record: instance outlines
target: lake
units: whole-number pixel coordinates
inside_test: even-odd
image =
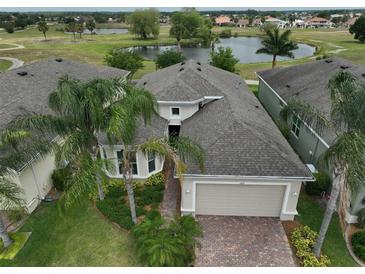
[[[232,48],[234,56],[239,59],[239,63],[251,63],[272,61],[272,56],[265,54],[256,54],[257,49],[262,48],[261,42],[262,38],[254,37],[239,37],[235,38],[224,38],[220,39],[220,43],[216,44],[216,49],[220,46]],[[185,47],[181,49],[183,54],[187,59],[194,59],[205,63],[209,62],[211,48],[191,47]],[[176,44],[171,46],[140,46],[128,48],[134,50],[145,58],[151,60],[155,59],[157,54],[165,50],[172,49],[177,49]],[[298,49],[293,51],[294,55],[296,59],[311,56],[315,53],[315,47],[305,44],[298,44]],[[285,57],[278,57],[277,60],[288,60],[291,58]]]
[[[123,34],[128,33],[128,29],[94,29],[93,32],[98,35],[116,34]],[[85,29],[83,33],[84,34],[90,34],[90,31],[86,29]],[[71,34],[72,34],[72,32],[66,32],[64,33]]]

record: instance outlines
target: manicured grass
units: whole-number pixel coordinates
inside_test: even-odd
[[[3,49],[15,47],[13,45],[7,44],[0,44],[0,49]]]
[[[0,72],[5,71],[6,71],[12,64],[13,63],[7,60],[1,60],[0,58]]]
[[[175,39],[169,36],[169,26],[161,26],[159,38],[143,40],[137,38],[131,34],[95,35],[91,37],[87,35],[83,35],[83,39],[78,38],[74,41],[73,36],[56,30],[56,28],[62,28],[62,25],[53,25],[47,33],[47,37],[49,41],[44,42],[42,33],[38,31],[36,27],[31,27],[23,31],[17,31],[13,34],[9,34],[5,32],[0,32],[0,36],[2,44],[13,43],[24,45],[25,49],[6,51],[6,55],[16,57],[28,63],[40,59],[47,58],[53,56],[61,56],[65,58],[96,64],[104,64],[104,57],[108,50],[117,47],[126,47],[148,45],[175,44]],[[355,63],[365,64],[365,43],[361,43],[354,39],[347,29],[292,29],[292,38],[297,41],[313,45],[317,48],[317,55],[329,54],[346,58]],[[255,71],[271,69],[271,62],[264,62],[262,63],[238,64],[237,69],[240,75],[247,79],[256,79]],[[263,36],[263,33],[257,28],[231,28],[233,33],[237,32],[238,36]],[[301,59],[278,62],[278,66],[288,66],[307,62],[314,59],[314,57],[308,57]],[[145,73],[152,71],[154,65],[152,61],[148,61],[148,66],[142,70],[136,73],[134,78],[138,78]],[[96,27],[125,27],[125,25],[117,24],[105,24]],[[222,31],[226,27],[215,27],[214,31],[218,32]]]
[[[133,76],[133,79],[139,79],[145,75],[146,74],[156,71],[156,67],[155,62],[151,61],[143,61],[144,67],[136,72]]]
[[[323,252],[330,258],[331,262],[331,266],[357,266],[357,265],[348,252],[342,233],[341,227],[339,221],[338,215],[334,215],[326,236],[326,238],[323,247]],[[316,201],[306,194],[307,193],[302,192],[300,196],[297,208],[299,215],[296,217],[299,222],[304,225],[308,225],[312,229],[318,232],[320,228],[324,212],[324,209],[320,207],[317,201]]]
[[[248,85],[249,89],[254,93],[257,98],[258,95],[258,85]]]
[[[33,214],[29,218],[20,231],[33,232],[25,246],[18,254],[13,261],[5,260],[0,260],[0,266],[132,266],[136,265],[133,242],[131,236],[128,232],[117,228],[94,210],[89,202],[84,202],[83,204],[62,214],[60,212],[55,204],[44,204]]]

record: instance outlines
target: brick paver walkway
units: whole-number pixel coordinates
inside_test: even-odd
[[[203,236],[199,241],[201,245],[197,253],[197,258],[195,262],[195,267],[208,266],[212,267],[221,266],[231,266],[244,267],[263,266],[267,267],[274,266],[296,266],[294,262],[293,255],[283,228],[280,221],[275,218],[249,217],[211,216],[198,216],[197,218],[202,226],[203,230]]]

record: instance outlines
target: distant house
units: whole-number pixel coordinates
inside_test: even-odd
[[[241,27],[239,28],[243,27],[247,27],[249,24],[249,20],[247,19],[239,19],[236,24],[236,27]]]
[[[293,27],[300,28],[305,28],[305,21],[300,19],[298,19],[293,22]]]
[[[283,68],[279,68],[258,72],[259,84],[259,99],[267,111],[275,121],[282,121],[280,113],[283,108],[291,98],[296,98],[311,105],[318,110],[329,116],[331,111],[331,102],[329,90],[327,88],[330,77],[338,70],[346,69],[350,71],[360,79],[365,80],[365,66],[353,64],[346,60],[338,58],[319,60],[304,64]],[[318,159],[331,145],[335,140],[336,134],[328,130],[323,131],[321,135],[305,123],[297,115],[289,118],[288,124],[290,129],[290,136],[289,140],[292,146],[300,156],[304,163],[313,165],[318,168]],[[360,186],[349,195],[349,206],[346,211],[346,222],[353,223],[357,221],[357,214],[359,210],[365,207],[365,187]]]
[[[255,18],[252,23],[252,26],[257,27],[261,26],[262,25],[263,25],[261,18]]]
[[[48,106],[48,96],[57,86],[58,81],[60,77],[66,75],[82,81],[87,81],[97,77],[106,78],[126,77],[129,72],[114,68],[103,66],[98,66],[59,59],[49,59],[40,61],[0,74],[0,130],[6,127],[6,125],[18,116],[24,114],[24,111],[29,112],[35,112],[45,114],[50,114],[50,110]],[[46,196],[52,187],[51,175],[55,167],[55,162],[53,153],[41,159],[36,155],[26,163],[12,167],[14,174],[12,177],[13,181],[19,185],[23,192],[26,208],[29,213],[33,211],[37,206]],[[0,150],[0,157],[6,156],[6,152]]]
[[[281,20],[277,18],[272,17],[268,17],[265,21],[265,24],[271,24],[275,25],[279,28],[286,28],[290,26],[289,22]]]
[[[325,18],[317,17],[312,17],[314,18],[307,19],[305,22],[306,29],[307,28],[330,28],[334,26],[334,23],[329,20]]]
[[[215,19],[215,24],[219,26],[222,26],[231,24],[231,20],[230,17],[226,16],[222,16],[224,15],[220,16],[216,18]]]
[[[353,17],[349,19],[343,24],[343,25],[348,28],[352,26],[356,21],[358,18],[359,17]]]

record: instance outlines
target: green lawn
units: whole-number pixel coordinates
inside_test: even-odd
[[[331,266],[357,266],[357,265],[348,252],[347,249],[340,225],[338,215],[334,215],[326,236],[323,248],[323,252],[330,258],[331,262]],[[324,209],[319,206],[318,202],[314,200],[309,196],[302,192],[299,198],[297,209],[300,214],[295,218],[304,225],[307,225],[317,232],[319,231],[324,212]]]
[[[12,65],[12,62],[5,60],[1,60],[0,58],[0,72],[5,71]]]
[[[15,46],[8,44],[0,44],[0,49],[11,48]]]
[[[130,234],[124,230],[120,230],[100,216],[90,204],[85,202],[84,204],[61,215],[56,205],[43,205],[33,214],[29,218],[26,223],[21,229],[21,231],[32,233],[28,241],[24,247],[18,254],[13,261],[0,260],[0,266],[111,266],[133,266],[137,264],[134,258],[134,251],[133,242]]]
[[[26,49],[18,49],[4,52],[3,55],[18,58],[28,63],[37,60],[54,56],[61,56],[65,58],[96,64],[103,64],[105,54],[111,49],[117,47],[128,47],[142,45],[150,45],[173,44],[176,42],[174,38],[169,37],[169,26],[162,26],[160,29],[160,34],[158,39],[141,40],[130,34],[92,35],[83,35],[83,39],[78,38],[74,41],[73,36],[56,30],[62,28],[62,25],[53,25],[47,33],[47,37],[48,41],[44,41],[42,33],[38,31],[36,27],[31,27],[23,31],[17,31],[13,34],[9,34],[5,32],[0,32],[1,44],[14,43],[24,45]],[[298,42],[302,42],[310,44],[317,48],[317,55],[330,54],[346,58],[355,63],[365,64],[365,43],[361,43],[354,39],[347,29],[293,29],[292,38]],[[263,70],[271,68],[271,62],[265,62],[261,63],[238,64],[237,69],[241,76],[247,79],[256,79],[255,71]],[[233,33],[237,32],[238,36],[263,36],[263,33],[257,28],[231,28]],[[301,59],[278,62],[278,66],[288,66],[307,62],[314,59],[313,56]],[[154,63],[149,61],[147,67],[136,73],[135,78],[138,78],[145,73],[153,70]],[[98,27],[121,27],[122,25],[105,24]],[[216,27],[213,29],[217,32],[221,31],[226,27]]]

